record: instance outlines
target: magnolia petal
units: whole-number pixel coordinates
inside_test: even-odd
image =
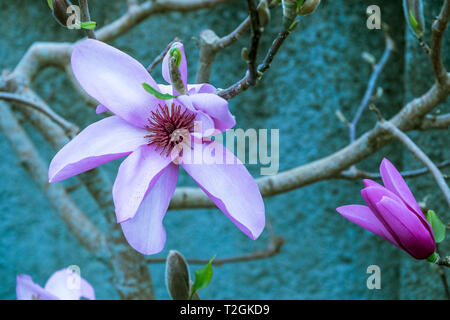
[[[34,283],[31,277],[27,275],[18,275],[16,279],[16,290],[17,300],[58,300],[59,298],[38,285]]]
[[[201,111],[197,111],[197,114],[194,120],[194,130],[193,135],[198,138],[204,137],[208,137],[221,133],[216,130],[215,129],[215,125],[213,119],[207,114]]]
[[[236,123],[234,116],[230,113],[227,100],[224,99],[215,94],[205,93],[200,93],[189,96],[190,99],[195,108],[202,111],[214,119],[215,128],[222,132],[227,130],[233,127]]]
[[[183,44],[179,42],[177,42],[172,45],[172,49],[175,46],[180,50],[181,54],[181,58],[180,63],[178,68],[179,68],[180,73],[185,89],[187,86],[187,62],[186,58]],[[170,84],[172,83],[170,76],[169,67],[170,50],[169,50],[163,59],[162,66],[162,75],[165,81]],[[178,94],[174,89],[173,92],[174,95],[178,95]]]
[[[435,251],[435,242],[433,236],[421,222],[419,218],[414,214],[401,202],[396,201],[388,197],[384,196],[376,205],[378,210],[382,215],[385,220],[396,234],[405,250],[415,258],[418,259],[426,259]]]
[[[197,112],[197,110],[193,105],[191,99],[191,97],[187,95],[181,95],[174,99],[175,104],[176,103],[179,103],[185,107],[189,110],[193,112]]]
[[[413,211],[405,205],[403,201],[395,194],[386,188],[374,187],[368,187],[361,191],[363,198],[367,204],[399,244],[402,249],[408,252],[410,252],[406,246],[403,237],[405,237],[405,232],[402,233],[398,223],[408,226],[409,230],[412,230],[423,233],[424,231],[429,235],[434,234],[429,229],[429,224],[425,221]],[[391,217],[391,212],[384,210],[380,210],[380,206],[377,204],[384,198],[388,198],[397,203],[402,210],[397,209],[395,212],[395,219]]]
[[[163,156],[153,146],[143,145],[135,151],[123,161],[119,168],[118,173],[113,188],[113,196],[115,207],[116,216],[119,223],[123,222],[134,217],[146,195],[156,182],[161,174],[163,169],[166,168],[171,161],[170,157]]]
[[[239,229],[252,239],[256,239],[261,233],[265,224],[265,214],[264,203],[257,184],[245,167],[235,156],[220,144],[214,141],[210,143],[201,145],[196,144],[193,151],[194,155],[194,159],[204,159],[199,163],[195,163],[183,154],[183,159],[182,166],[208,196],[230,219]],[[211,148],[215,150],[215,161],[206,161],[203,157]]]
[[[145,137],[147,131],[132,126],[117,116],[112,116],[94,123],[89,126],[66,145],[56,154],[51,163],[49,169],[49,182],[55,182],[60,181],[97,167],[105,163],[119,158],[128,155],[140,146],[147,143]]]
[[[96,114],[101,114],[109,111],[108,108],[107,108],[103,105],[99,104],[96,108]]]
[[[134,249],[143,254],[149,255],[158,253],[163,249],[166,241],[166,232],[162,222],[176,187],[178,172],[178,166],[170,163],[162,172],[154,185],[148,193],[139,208],[136,214],[133,218],[121,223],[121,227],[128,242]]]
[[[347,205],[345,206],[341,206],[336,209],[340,214],[354,223],[375,234],[387,240],[397,246],[400,246],[383,224],[376,216],[367,206],[359,205]]]
[[[112,112],[133,125],[144,128],[148,117],[152,109],[157,107],[160,102],[156,97],[146,92],[142,86],[142,83],[146,83],[158,90],[158,87],[156,83],[144,67],[140,63],[130,56],[111,46],[100,41],[88,39],[76,44],[73,50],[71,61],[73,71],[76,78],[85,91],[92,97],[107,108]]]
[[[205,83],[201,84],[188,84],[188,94],[191,95],[197,94],[200,93],[215,93],[217,89],[212,85],[208,83]]]
[[[82,297],[92,300],[95,300],[95,295],[93,287],[84,279],[77,273],[71,269],[67,268],[55,272],[48,280],[44,289],[58,297],[62,300],[78,300]]]
[[[173,93],[173,89],[172,85],[158,84],[158,86],[160,90],[160,92],[164,94],[168,94],[172,95]],[[166,102],[168,101],[172,101],[170,100],[165,100]]]
[[[385,188],[382,185],[370,179],[363,179],[363,184],[364,182],[365,187],[369,187],[373,186],[376,187]]]
[[[380,168],[380,173],[385,187],[397,195],[410,207],[423,217],[424,217],[422,212],[411,191],[401,175],[391,162],[388,159],[384,158],[381,163]]]
[[[380,185],[376,184],[377,185],[372,185],[361,190],[361,194],[363,199],[369,208],[383,225],[389,233],[393,239],[395,243],[397,243],[399,247],[403,248],[397,236],[389,224],[385,221],[383,217],[378,211],[376,204],[380,201],[383,196],[387,196],[397,201],[401,202],[401,199],[393,193],[384,187]]]

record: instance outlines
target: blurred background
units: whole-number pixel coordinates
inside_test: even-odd
[[[237,128],[280,129],[280,172],[326,156],[345,146],[349,141],[347,128],[334,115],[339,110],[351,120],[364,94],[372,67],[360,57],[365,51],[380,59],[384,49],[383,31],[366,29],[366,7],[375,4],[381,7],[382,18],[390,27],[397,49],[391,57],[378,84],[385,91],[377,106],[386,118],[395,114],[411,99],[424,93],[434,82],[428,58],[404,25],[401,1],[337,1],[323,0],[315,14],[303,17],[298,27],[281,49],[270,69],[259,84],[230,101],[230,108],[237,120]],[[266,212],[275,234],[287,240],[279,254],[267,259],[214,267],[214,276],[211,284],[199,294],[203,299],[445,299],[445,294],[439,275],[425,261],[416,261],[401,250],[341,217],[334,209],[341,205],[363,202],[360,196],[361,181],[330,180],[318,183],[288,193],[265,199]],[[26,273],[42,286],[53,272],[71,265],[78,265],[84,278],[92,284],[99,299],[117,299],[118,295],[109,281],[111,272],[73,237],[24,170],[4,137],[0,133],[0,299],[15,299],[16,274]],[[245,1],[237,0],[211,9],[187,13],[174,13],[152,16],[111,44],[147,65],[177,36],[182,40],[186,49],[190,82],[194,81],[199,53],[193,40],[204,29],[212,28],[220,37],[230,32],[248,15]],[[188,258],[229,257],[265,249],[270,238],[267,229],[257,241],[251,241],[232,224],[218,209],[168,211],[164,221],[167,232],[166,248],[156,257],[166,257],[170,249],[177,249]],[[63,28],[53,19],[45,0],[0,0],[0,70],[12,70],[35,41],[73,42],[85,36],[82,32]],[[35,89],[55,111],[82,128],[101,118],[75,92],[66,76],[59,70],[51,68],[42,72],[35,81]],[[210,81],[217,87],[226,87],[243,77],[247,64],[241,57],[241,48],[248,45],[248,35],[218,54]],[[407,180],[419,202],[426,198],[428,206],[436,211],[445,223],[450,220],[450,214],[430,175]],[[383,157],[387,157],[400,169],[413,169],[422,167],[400,144],[392,143],[359,165],[361,169],[376,171]],[[436,163],[450,158],[448,130],[409,133]],[[100,28],[126,12],[126,1],[90,0],[91,18]],[[101,214],[85,189],[79,188],[71,192],[75,201],[98,225],[105,223]],[[272,19],[263,35],[260,53],[261,59],[281,26],[281,7],[272,11]],[[22,123],[48,163],[56,152],[23,117]],[[164,282],[164,264],[149,264],[158,299],[169,299]],[[368,266],[374,264],[381,267],[381,290],[369,290],[366,285]],[[428,41],[431,21],[439,12],[442,1],[425,1]],[[367,110],[359,124],[358,135],[372,128],[377,120],[374,114]],[[194,182],[183,172],[177,185],[194,186]],[[115,177],[120,160],[107,165],[111,178]],[[447,66],[450,62],[449,48],[450,39],[447,35],[444,50]],[[259,175],[258,165],[247,165],[254,177]],[[162,79],[159,65],[152,75],[160,83]],[[449,100],[438,108],[444,113],[450,110]],[[450,252],[448,241],[442,245],[442,252]],[[75,186],[77,177],[66,183]],[[191,273],[199,267],[191,264]]]

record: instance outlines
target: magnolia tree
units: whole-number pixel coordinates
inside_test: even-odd
[[[175,37],[147,67],[148,61],[137,61],[125,52],[108,44],[154,14],[193,11],[218,6],[228,0],[192,0],[128,1],[128,12],[107,25],[98,26],[89,12],[87,0],[73,4],[67,0],[49,0],[48,5],[56,21],[68,29],[83,29],[87,38],[73,43],[39,42],[30,47],[13,71],[2,75],[0,86],[0,128],[28,174],[42,190],[49,202],[77,239],[111,270],[113,285],[122,299],[154,299],[154,290],[147,263],[166,262],[166,285],[172,299],[199,299],[198,291],[208,285],[213,275],[212,265],[270,258],[280,252],[285,239],[273,235],[267,250],[229,258],[213,257],[203,260],[186,260],[180,252],[171,249],[167,259],[147,257],[162,251],[167,241],[163,221],[166,210],[218,207],[244,235],[255,241],[267,227],[264,198],[283,193],[320,181],[336,178],[362,180],[365,187],[360,191],[365,205],[344,205],[335,209],[345,218],[390,242],[416,259],[424,260],[441,268],[450,267],[450,256],[440,253],[438,244],[445,240],[446,227],[430,203],[427,208],[416,199],[403,178],[427,174],[435,181],[437,187],[450,207],[450,190],[440,169],[449,165],[448,161],[436,165],[404,132],[449,128],[450,115],[430,115],[450,95],[450,76],[443,62],[442,41],[450,16],[450,1],[442,0],[442,10],[435,19],[424,17],[422,0],[403,1],[405,21],[430,60],[430,65],[435,77],[427,92],[409,102],[392,118],[386,120],[375,104],[381,93],[376,83],[396,46],[387,26],[381,19],[380,8],[374,5],[367,8],[367,28],[382,30],[386,41],[384,53],[379,60],[367,53],[363,57],[374,67],[366,91],[351,121],[340,111],[336,115],[348,128],[350,144],[324,158],[279,173],[276,165],[256,179],[245,169],[245,148],[238,144],[236,157],[233,144],[224,146],[223,139],[240,122],[230,111],[233,98],[265,80],[272,63],[291,34],[297,32],[304,16],[320,10],[320,0],[245,0],[248,16],[230,34],[220,37],[212,30],[204,30],[197,41],[199,60],[196,66],[188,65],[183,41]],[[81,130],[55,111],[33,90],[33,80],[45,67],[61,66],[84,101],[105,117]],[[74,266],[55,272],[43,289],[27,275],[17,276],[17,299],[95,299],[94,289]],[[247,47],[242,49],[242,58],[248,63],[240,78],[226,88],[217,88],[209,81],[215,56],[246,35],[251,39]],[[357,164],[394,140],[400,141],[424,166],[419,170],[400,172],[386,156],[380,164],[380,174],[359,170]],[[76,175],[108,219],[107,230],[102,230],[87,217],[60,182]],[[56,150],[50,165],[44,161],[17,119],[23,114]],[[365,109],[371,109],[379,120],[373,128],[358,137],[355,131]],[[279,30],[267,52],[260,50],[260,40],[265,37],[264,26],[273,24]],[[123,159],[113,183],[101,165],[119,158]],[[179,170],[184,170],[197,184],[198,188],[176,186]],[[257,147],[267,158],[269,145],[265,135]],[[188,263],[204,265],[190,278]],[[272,134],[271,155],[275,152],[278,136],[278,132]],[[157,83],[151,76],[160,72],[165,83]],[[195,83],[188,83],[188,73],[196,72]],[[424,37],[425,28],[431,28],[431,40]],[[442,280],[448,294],[447,279],[442,272]],[[348,202],[359,201],[357,193]],[[383,186],[372,179],[382,179]]]

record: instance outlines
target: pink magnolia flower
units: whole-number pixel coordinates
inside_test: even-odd
[[[78,300],[82,297],[91,300],[95,300],[95,295],[93,287],[77,273],[71,269],[67,268],[55,272],[48,280],[43,288],[34,282],[30,276],[26,275],[17,275],[16,294],[18,300]]]
[[[400,174],[389,160],[384,158],[379,168],[384,186],[381,185],[374,181],[368,179],[364,180],[365,187],[361,192],[363,198],[367,206],[359,205],[350,205],[339,207],[336,210],[346,218],[371,232],[387,240],[417,259],[425,259],[433,254],[436,246],[432,228],[426,219],[408,186]]]
[[[113,188],[113,195],[117,220],[120,224],[127,240],[132,247],[143,254],[159,253],[165,245],[166,235],[162,222],[176,185],[180,160],[188,157],[178,152],[179,159],[173,156],[174,151],[180,151],[176,147],[192,139],[196,144],[190,153],[196,156],[211,148],[233,162],[197,163],[182,161],[181,165],[215,204],[241,230],[252,239],[256,239],[263,230],[265,223],[264,204],[256,183],[243,164],[230,152],[220,144],[210,140],[205,142],[194,133],[194,124],[200,123],[202,128],[200,135],[206,137],[229,129],[235,125],[235,121],[228,109],[228,102],[215,94],[215,88],[210,84],[187,85],[187,65],[183,45],[175,43],[181,54],[179,69],[187,93],[170,100],[161,100],[145,91],[141,84],[145,83],[160,92],[178,95],[170,85],[158,85],[139,62],[119,50],[96,40],[85,40],[74,47],[71,60],[74,75],[86,92],[100,103],[97,113],[108,110],[115,114],[89,126],[59,151],[50,164],[49,173],[49,182],[57,182],[89,170],[107,162],[126,156],[119,169]],[[168,70],[168,55],[163,60],[162,73],[165,80],[171,82]],[[190,137],[176,135],[180,130],[190,133]]]

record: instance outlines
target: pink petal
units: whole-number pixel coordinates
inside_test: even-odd
[[[160,90],[160,92],[164,94],[168,94],[173,95],[173,89],[172,85],[157,84]],[[165,100],[167,105],[168,103],[169,105],[168,101],[172,101],[170,100]]]
[[[379,213],[376,205],[381,199],[384,196],[390,197],[396,201],[401,202],[401,199],[384,187],[380,185],[376,184],[365,188],[361,190],[361,194],[365,202],[369,208],[378,220],[382,223],[385,228],[389,233],[394,243],[401,247],[401,243],[389,224],[384,220],[383,216]]]
[[[418,217],[414,214],[401,202],[396,201],[388,197],[384,196],[377,204],[377,209],[382,215],[384,219],[391,227],[396,234],[405,250],[417,259],[426,259],[435,251],[435,243],[434,238],[424,226]]]
[[[202,83],[204,84],[188,84],[188,94],[191,95],[201,93],[215,93],[217,89],[212,85],[207,83]]]
[[[216,134],[220,133],[219,131],[215,130],[215,125],[213,119],[207,114],[201,111],[197,111],[197,114],[194,120],[194,130],[193,134],[194,136],[199,138],[204,137],[209,137]]]
[[[363,179],[363,184],[364,182],[365,187],[375,186],[376,187],[384,188],[385,187],[380,184],[370,179]]]
[[[160,102],[156,97],[146,92],[142,86],[142,83],[146,83],[158,90],[157,84],[142,65],[133,58],[117,49],[97,40],[88,39],[76,44],[73,51],[71,61],[74,74],[79,83],[88,94],[111,111],[123,119],[136,126],[143,128],[152,109],[157,107]]]
[[[166,233],[162,222],[176,187],[178,171],[178,166],[170,163],[162,172],[153,187],[146,196],[134,218],[121,223],[122,229],[127,240],[132,247],[139,252],[146,255],[158,253],[163,249],[166,241]]]
[[[113,196],[117,220],[120,223],[125,221],[134,217],[144,199],[147,192],[151,189],[158,179],[161,174],[163,169],[167,167],[171,160],[170,158],[160,154],[153,146],[143,145],[135,151],[123,161],[119,169],[113,188]]]
[[[92,169],[100,165],[127,155],[132,152],[140,146],[147,143],[146,135],[147,131],[132,126],[117,116],[112,116],[92,124],[85,129],[57,153],[50,164],[49,173],[49,182],[55,182],[60,181],[81,173]]]
[[[201,164],[196,164],[188,157],[183,156],[182,166],[208,196],[230,219],[243,232],[252,239],[256,239],[261,233],[265,224],[265,214],[264,203],[255,180],[249,173],[243,164],[230,152],[220,144],[215,142],[199,146],[197,143],[194,147],[194,159],[202,159],[202,155],[209,150],[206,148],[213,148],[216,152],[216,163],[206,162],[204,158]],[[228,158],[232,160],[227,162]]]
[[[183,44],[179,42],[175,42],[172,47],[174,46],[178,47],[181,53],[181,59],[179,67],[178,67],[180,72],[181,78],[184,84],[185,88],[187,87],[187,62],[186,58]],[[162,63],[162,74],[165,81],[170,84],[172,83],[170,76],[169,68],[169,64],[170,50],[165,56]],[[173,94],[178,96],[179,92],[178,94],[174,89]]]
[[[95,300],[95,295],[94,290],[90,284],[77,273],[73,270],[67,268],[55,272],[48,280],[44,289],[58,297],[62,300],[78,300],[82,297],[92,300]]]
[[[100,105],[97,106],[96,110],[96,114],[101,114],[109,111],[105,106],[100,104]]]
[[[367,206],[359,205],[349,205],[345,206],[341,206],[336,209],[340,214],[351,221],[367,230],[385,239],[397,246],[399,246],[397,242],[383,224],[376,216]]]
[[[45,290],[41,287],[35,283],[33,281],[31,277],[27,275],[18,275],[16,279],[16,290],[17,300],[32,300],[36,299],[43,300],[59,300],[58,297]]]
[[[388,159],[384,158],[381,163],[380,168],[380,173],[385,187],[397,195],[410,207],[423,217],[424,217],[422,212],[411,191],[401,175],[398,171]]]
[[[207,114],[213,118],[215,124],[215,128],[222,132],[227,130],[233,127],[236,123],[234,116],[230,112],[228,108],[228,102],[224,99],[215,94],[205,93],[200,93],[189,96],[195,108],[202,111]]]
[[[185,95],[181,95],[174,99],[173,99],[176,104],[178,103],[182,105],[191,111],[196,112],[198,111],[194,106],[192,103],[191,96]]]

